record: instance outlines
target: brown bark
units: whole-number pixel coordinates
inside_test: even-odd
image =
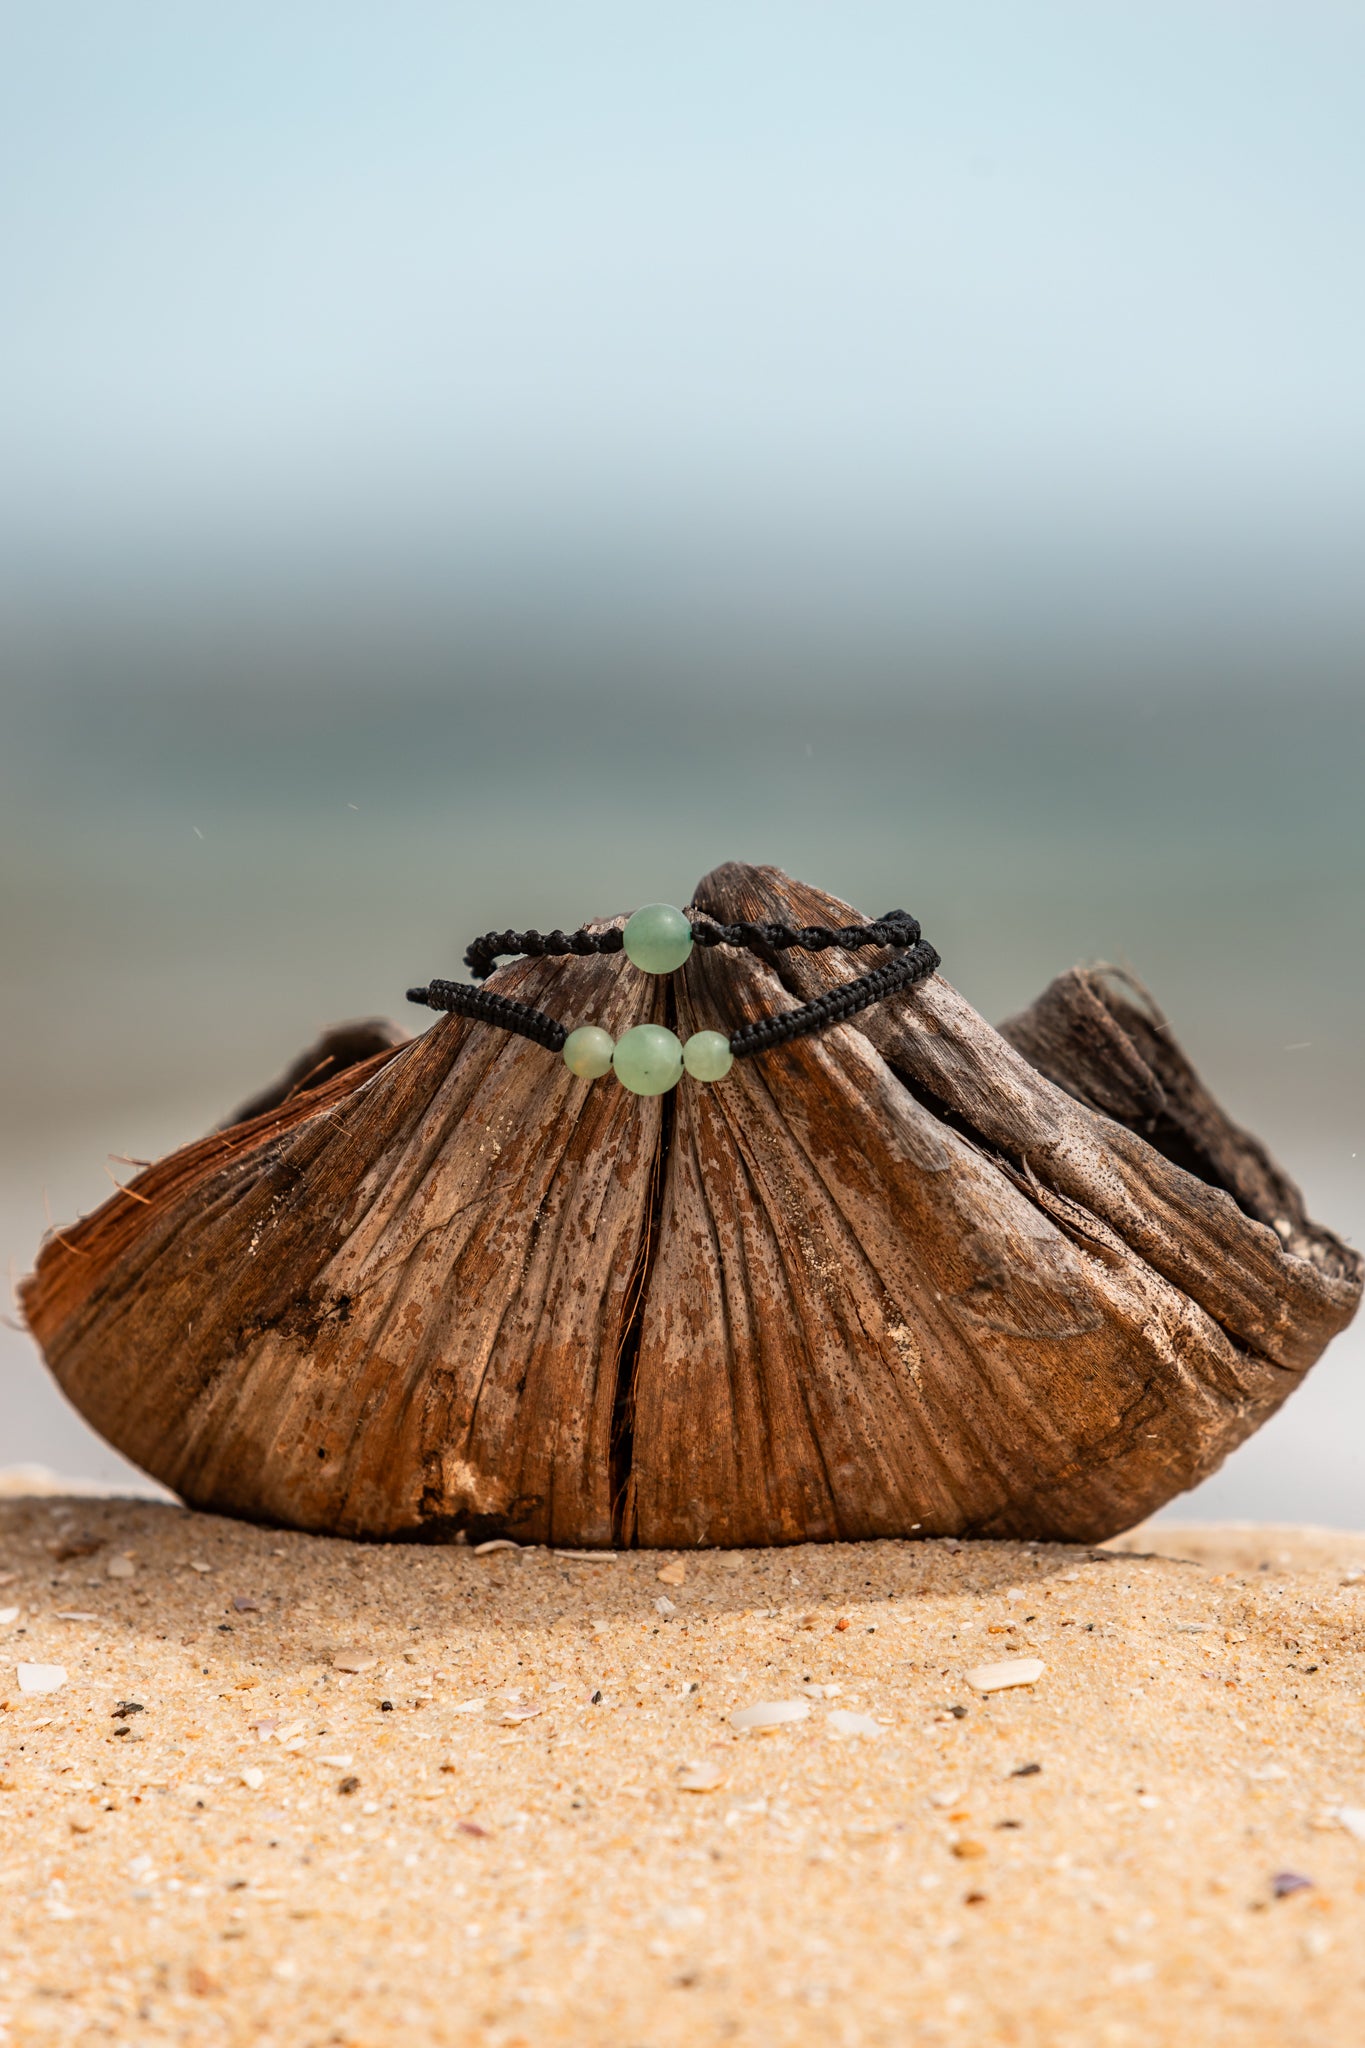
[[[260,1113],[156,1165],[93,1216],[48,1241],[24,1296],[30,1322],[67,1394],[112,1442],[195,1504],[305,1528],[380,1536],[507,1532],[527,1541],[685,1545],[958,1532],[1097,1538],[1129,1525],[1207,1473],[1283,1399],[1359,1301],[1360,1260],[1305,1216],[1298,1194],[1257,1143],[1222,1117],[1146,997],[1108,972],[1075,972],[997,1033],[939,976],[819,1036],[737,1063],[726,1082],[651,1101],[574,1079],[554,1055],[492,1027],[452,1018],[323,1078],[308,1054]],[[671,983],[640,976],[619,956],[518,963],[490,984],[564,1018],[621,1031],[646,1017],[726,1030],[868,969],[869,955],[697,952]],[[724,866],[704,881],[695,906],[720,918],[848,923],[856,912],[769,869]]]

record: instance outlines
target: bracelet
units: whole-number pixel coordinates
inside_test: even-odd
[[[726,945],[758,953],[892,947],[901,956],[796,1008],[747,1023],[728,1035],[710,1029],[694,1033],[684,1042],[664,1025],[635,1025],[614,1043],[606,1030],[589,1024],[570,1028],[541,1010],[483,988],[439,979],[407,991],[409,1001],[494,1024],[561,1054],[574,1075],[591,1080],[610,1072],[632,1093],[653,1096],[668,1092],[686,1071],[692,1079],[714,1083],[727,1075],[734,1061],[828,1028],[888,996],[928,978],[940,966],[940,957],[909,913],[896,910],[870,923],[841,927],[795,927],[773,923],[717,924],[662,903],[638,909],[622,926],[599,931],[490,933],[470,943],[464,963],[479,980],[487,977],[499,957],[584,956],[622,952],[642,972],[664,976],[683,966],[696,946]]]

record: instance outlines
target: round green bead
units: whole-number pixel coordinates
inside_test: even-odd
[[[695,1080],[702,1082],[719,1081],[727,1075],[734,1062],[728,1039],[721,1033],[710,1029],[691,1034],[683,1046],[683,1060],[686,1071]]]
[[[642,971],[655,975],[671,973],[685,963],[694,948],[690,921],[681,910],[666,904],[650,904],[640,908],[628,919],[623,931],[623,948],[630,961]]]
[[[614,1048],[612,1038],[607,1031],[597,1026],[585,1025],[574,1029],[567,1035],[563,1049],[563,1058],[570,1071],[580,1078],[594,1079],[605,1075],[612,1070]]]
[[[660,1096],[676,1085],[683,1071],[683,1048],[676,1035],[665,1027],[654,1024],[641,1024],[627,1031],[614,1046],[613,1065],[618,1081],[631,1092],[643,1096]]]

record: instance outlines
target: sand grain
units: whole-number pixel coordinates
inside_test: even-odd
[[[332,2044],[548,2044],[1007,2043],[1016,2048],[1365,2041],[1365,1537],[1320,1532],[1147,1530],[1114,1551],[1009,1544],[885,1543],[690,1557],[661,1613],[658,1556],[622,1554],[608,1567],[545,1551],[352,1545],[231,1524],[151,1501],[29,1496],[0,1501],[0,1575],[20,1613],[0,1636],[0,2013],[12,2042]],[[1019,1656],[1043,1660],[1038,1684],[980,1695],[966,1674]],[[730,1718],[746,1705],[800,1699],[807,1717],[742,1734]],[[19,1663],[64,1668],[58,1691],[21,1692]]]

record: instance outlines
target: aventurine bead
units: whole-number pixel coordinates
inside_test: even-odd
[[[670,973],[683,965],[694,948],[690,922],[681,910],[666,904],[652,904],[640,907],[628,920],[623,931],[623,949],[633,964],[642,971],[656,975]]]
[[[676,1085],[683,1071],[683,1048],[676,1035],[665,1027],[654,1024],[642,1024],[628,1030],[614,1046],[613,1065],[618,1081],[631,1092],[643,1096],[661,1095]]]
[[[612,1038],[606,1030],[596,1026],[586,1025],[574,1029],[567,1035],[562,1051],[563,1058],[570,1071],[580,1078],[596,1079],[612,1070],[614,1048]]]
[[[728,1040],[722,1033],[711,1030],[703,1030],[690,1035],[683,1045],[683,1063],[688,1074],[697,1081],[706,1082],[719,1081],[727,1075],[733,1063],[733,1059]]]

